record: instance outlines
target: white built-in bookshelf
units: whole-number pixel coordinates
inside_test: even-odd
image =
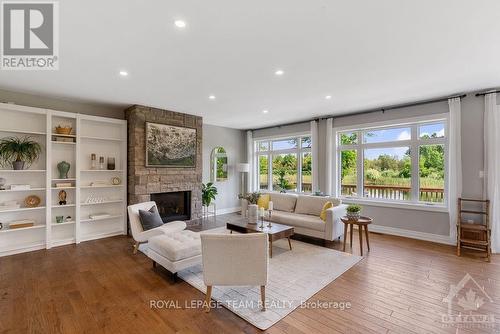
[[[80,114],[0,103],[0,138],[29,136],[41,144],[43,151],[39,159],[25,170],[0,169],[0,178],[6,179],[6,190],[0,190],[0,202],[17,201],[22,207],[0,210],[0,222],[4,225],[0,232],[0,256],[87,241],[126,233],[126,210],[127,130],[126,121]],[[13,229],[9,228],[9,223],[23,219],[35,220],[34,226]],[[41,200],[40,205],[34,208],[26,207],[24,200],[29,195],[37,195]],[[61,178],[57,166],[60,161],[66,161],[71,165],[67,178]],[[72,127],[72,133],[65,135],[57,134],[55,128],[59,125]],[[30,184],[30,190],[10,190],[12,184]],[[115,169],[107,170],[107,157],[115,158]],[[59,205],[59,194],[63,189],[66,193],[66,205]],[[95,154],[97,159],[97,170],[91,165],[91,154]],[[99,159],[104,156],[104,169],[99,169]],[[113,184],[112,178],[121,180],[119,184]],[[64,218],[57,223],[57,216]],[[59,183],[68,183],[63,188]],[[99,216],[93,219],[94,214]]]

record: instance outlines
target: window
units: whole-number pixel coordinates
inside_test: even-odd
[[[301,167],[301,192],[312,192],[312,154],[309,152],[303,152],[302,154]]]
[[[339,194],[346,197],[371,199],[381,201],[395,201],[411,203],[421,203],[444,204],[446,199],[446,173],[447,141],[446,132],[447,120],[445,115],[441,118],[428,121],[417,120],[413,121],[389,124],[383,126],[341,130],[336,131],[337,144],[338,180]]]
[[[293,192],[297,191],[297,178],[298,174],[297,167],[298,166],[297,159],[297,154],[293,153],[289,153],[287,154],[273,154],[272,168],[273,172],[273,190],[284,190]]]
[[[341,187],[341,195],[348,196],[357,196],[357,150],[342,150],[340,153],[341,169],[341,173],[340,177],[341,181],[340,183]]]
[[[259,162],[258,160],[259,166],[258,164],[259,172],[258,171],[259,178],[259,189],[262,190],[268,189],[269,181],[269,167],[268,169],[269,163],[269,159],[267,154],[265,155],[259,155]]]
[[[279,191],[284,190],[290,192],[312,192],[312,167],[311,140],[310,136],[301,136],[297,137],[259,140],[255,141],[256,155],[258,158],[257,175],[258,189]]]

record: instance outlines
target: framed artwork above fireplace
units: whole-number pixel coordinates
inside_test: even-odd
[[[192,168],[196,167],[197,133],[196,129],[187,127],[176,126],[164,124],[146,122],[146,167],[188,167]]]

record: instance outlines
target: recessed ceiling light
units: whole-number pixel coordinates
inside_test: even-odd
[[[328,100],[332,98],[332,96],[330,95],[326,95],[325,98],[326,99]]]
[[[275,73],[275,75],[280,76],[284,74],[284,71],[282,70],[276,70]]]
[[[215,100],[217,98],[213,95],[210,95],[208,98],[211,100]]]
[[[128,72],[127,71],[123,71],[123,70],[119,72],[120,75],[124,77],[128,76]]]
[[[262,113],[266,114],[270,111],[267,110],[263,110]]]
[[[185,28],[186,26],[186,22],[182,20],[176,20],[174,23],[176,27],[181,28]]]

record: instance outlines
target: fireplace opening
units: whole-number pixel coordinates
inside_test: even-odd
[[[157,207],[160,215],[164,223],[173,222],[171,221],[179,220],[183,221],[191,219],[191,191],[180,191],[178,192],[171,192],[159,193],[151,194],[151,200],[156,202]]]

